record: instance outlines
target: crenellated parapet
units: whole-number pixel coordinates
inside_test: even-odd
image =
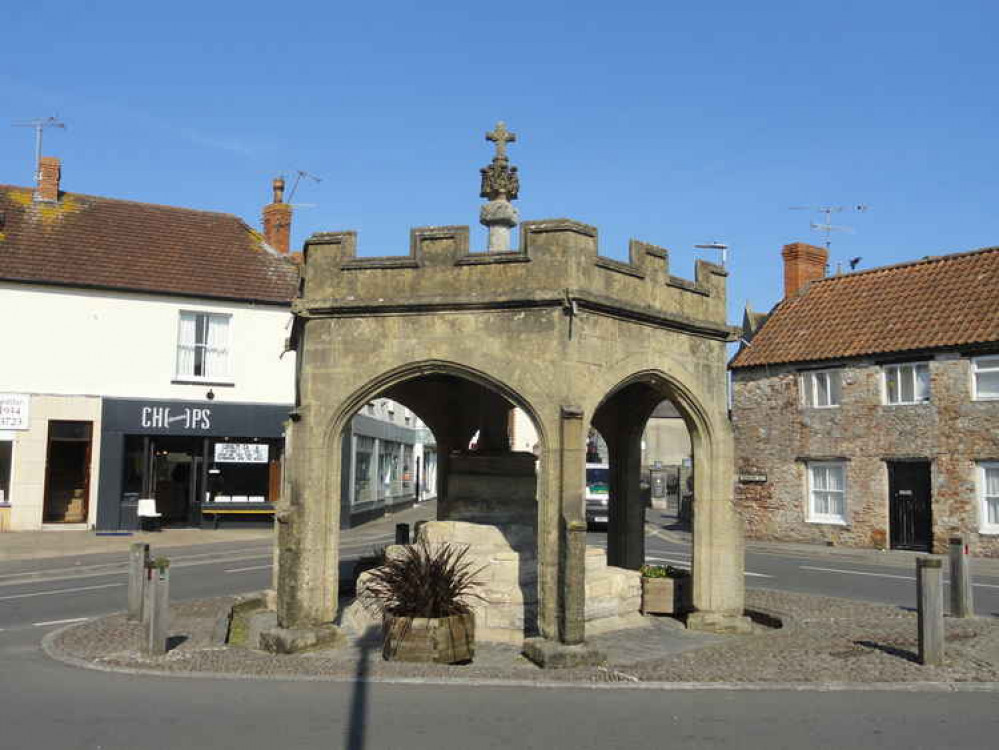
[[[305,242],[302,289],[293,309],[304,317],[348,316],[377,313],[415,313],[448,310],[560,306],[631,319],[651,325],[686,330],[717,339],[731,339],[733,330],[726,324],[726,270],[720,266],[698,259],[694,281],[671,275],[668,249],[635,240],[630,241],[628,263],[599,255],[597,228],[568,218],[521,222],[519,249],[505,252],[471,253],[468,226],[436,226],[411,229],[409,255],[358,258],[356,232],[315,233]]]

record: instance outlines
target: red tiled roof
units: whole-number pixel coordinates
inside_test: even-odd
[[[61,192],[59,203],[35,202],[32,189],[0,185],[0,280],[107,288],[187,296],[244,300],[278,304],[289,303],[296,292],[298,272],[294,264],[265,245],[263,238],[237,217],[225,214]]]
[[[772,364],[826,360],[882,353],[911,351],[999,342],[999,246],[966,253],[932,257],[920,261],[820,279],[811,283],[802,293],[780,302],[750,343],[735,356],[730,365],[734,369]]]

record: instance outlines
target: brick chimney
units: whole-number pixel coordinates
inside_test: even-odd
[[[265,241],[273,248],[284,255],[288,254],[290,243],[290,232],[292,216],[292,206],[283,202],[283,195],[285,187],[285,182],[283,178],[279,177],[273,180],[273,202],[264,207],[262,221]]]
[[[785,299],[792,297],[803,287],[812,281],[823,278],[826,273],[826,267],[828,259],[828,250],[801,242],[796,242],[783,246],[782,255],[784,262],[784,275]]]
[[[35,195],[36,201],[55,202],[59,201],[61,171],[61,163],[59,158],[53,157],[40,157],[38,167],[38,183]]]

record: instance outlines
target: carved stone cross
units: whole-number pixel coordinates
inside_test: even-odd
[[[505,123],[500,120],[494,130],[486,133],[486,139],[494,143],[496,151],[494,158],[498,160],[507,160],[506,149],[507,143],[516,141],[516,135],[506,129]]]

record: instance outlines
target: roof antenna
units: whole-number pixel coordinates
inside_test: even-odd
[[[695,249],[714,250],[720,251],[722,267],[727,267],[729,245],[716,241],[706,243],[693,245]]]
[[[66,129],[66,125],[53,116],[45,118],[37,118],[32,120],[12,123],[13,126],[22,127],[31,127],[35,129],[36,133],[36,142],[35,169],[34,178],[37,186],[40,182],[41,177],[40,166],[40,161],[42,153],[42,148],[43,132],[46,127],[54,127]]]
[[[291,189],[288,196],[288,203],[291,203],[294,195],[303,177],[313,181],[318,184],[322,181],[322,178],[302,170],[296,170],[296,175]]]
[[[836,232],[842,232],[853,233],[853,228],[846,226],[838,226],[831,223],[831,214],[847,211],[865,212],[870,209],[868,205],[861,204],[853,206],[792,206],[789,210],[803,210],[821,213],[825,219],[820,223],[813,222],[809,223],[813,230],[823,232],[825,236],[825,247],[828,252],[831,245],[831,233]]]

